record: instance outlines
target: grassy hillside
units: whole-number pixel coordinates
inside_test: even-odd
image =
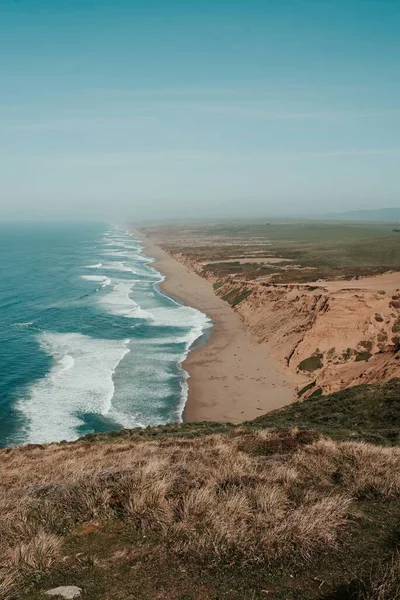
[[[369,275],[375,275],[392,270],[400,271],[400,240],[397,222],[381,223],[302,221],[281,222],[260,220],[253,222],[226,222],[160,227],[146,229],[147,233],[155,235],[168,251],[180,253],[203,264],[203,270],[218,279],[231,275],[249,280],[270,276],[274,282],[284,283],[314,281],[321,279],[347,279]],[[263,258],[275,258],[278,263],[264,263]]]
[[[400,450],[394,430],[399,428],[400,379],[387,384],[360,388],[309,400],[240,426],[211,423],[176,425],[90,436],[75,442],[0,450],[0,582],[0,599],[43,600],[43,591],[61,585],[81,586],[85,600],[215,600],[228,599],[325,600],[394,600],[400,597]],[[393,446],[349,441],[355,437]],[[329,432],[336,440],[322,436]]]
[[[314,397],[262,416],[253,421],[249,426],[262,427],[291,427],[295,426],[308,429],[312,429],[338,440],[366,441],[386,445],[400,445],[400,379],[394,379],[387,383],[353,387],[325,396]]]

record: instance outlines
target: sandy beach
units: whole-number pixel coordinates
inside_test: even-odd
[[[170,256],[141,232],[133,230],[134,236],[141,240],[145,247],[145,254],[156,259],[155,266],[166,278],[160,287],[168,294],[208,315],[212,320],[213,326],[211,335],[205,344],[191,351],[182,367],[189,373],[189,392],[184,414],[184,421],[220,421],[236,423],[257,417],[269,411],[291,403],[295,400],[294,387],[300,381],[290,374],[284,375],[277,364],[268,357],[265,345],[257,343],[250,335],[240,317],[229,305],[215,294],[211,284]]]

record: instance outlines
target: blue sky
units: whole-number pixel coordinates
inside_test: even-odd
[[[224,2],[104,0],[0,0],[0,217],[112,216],[138,218],[150,216],[253,216],[305,214],[399,205],[400,123],[400,0],[256,0]]]

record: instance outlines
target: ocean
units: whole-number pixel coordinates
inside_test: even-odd
[[[0,229],[0,447],[29,443],[73,440],[85,434],[181,421],[187,394],[187,375],[181,365],[194,343],[203,340],[212,324],[206,315],[167,296],[158,287],[163,278],[152,265],[153,260],[143,254],[143,247],[125,227],[97,223],[64,223],[1,224]]]

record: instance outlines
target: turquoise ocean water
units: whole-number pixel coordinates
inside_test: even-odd
[[[160,291],[158,285],[163,278],[152,266],[152,259],[144,255],[142,247],[125,228],[95,223],[0,224],[0,447],[23,443],[38,443],[74,439],[86,433],[180,421],[187,393],[186,374],[180,366],[193,343],[205,335],[211,323],[203,313],[180,304]]]

